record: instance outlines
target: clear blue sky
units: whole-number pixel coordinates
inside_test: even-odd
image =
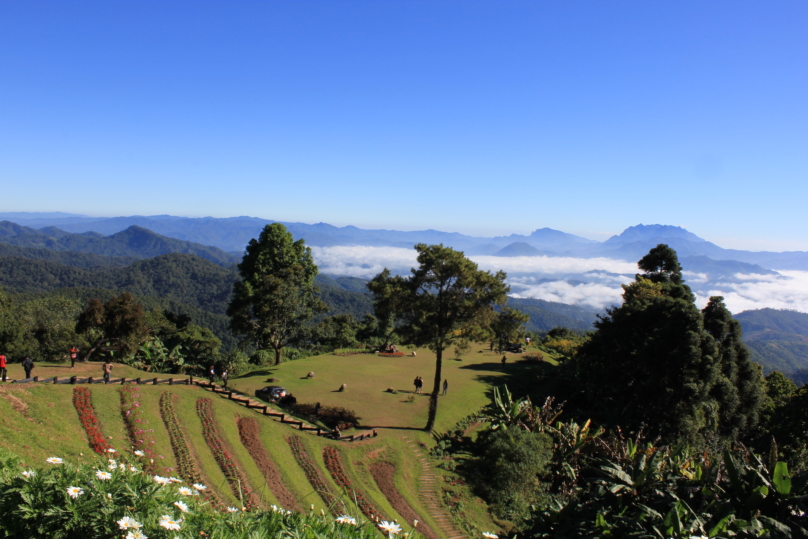
[[[280,220],[405,229],[433,228],[485,235],[526,232],[545,226],[600,239],[637,223],[677,224],[726,247],[808,250],[808,1],[679,1],[384,1],[204,2],[128,1],[80,2],[0,2],[0,211],[63,211],[96,215],[249,215]]]

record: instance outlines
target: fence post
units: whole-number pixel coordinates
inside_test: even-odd
[[[56,375],[54,378],[54,382],[52,383],[57,384],[58,382],[58,378]]]
[[[38,382],[39,381],[39,377],[38,376],[34,376],[33,379],[34,382]]]
[[[75,385],[76,383],[77,378],[74,374],[74,376],[71,376],[70,381],[71,384]]]
[[[126,381],[126,379],[127,378],[123,377],[121,379],[121,384],[124,385]]]
[[[141,379],[139,376],[136,380],[136,382],[138,385],[141,384]]]
[[[93,377],[89,377],[88,382],[86,383],[91,384],[95,383],[92,381],[94,380]]]
[[[157,385],[157,379],[158,381],[157,377],[155,377],[152,382],[152,385]]]

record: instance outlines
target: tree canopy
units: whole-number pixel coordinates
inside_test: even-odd
[[[327,309],[319,298],[313,281],[319,270],[313,260],[311,249],[305,246],[304,240],[295,240],[282,224],[274,223],[265,227],[258,238],[250,241],[242,261],[238,266],[241,280],[234,284],[234,295],[227,312],[231,319],[231,328],[248,339],[259,349],[274,349],[276,365],[281,362],[283,348],[300,335],[303,324]]]

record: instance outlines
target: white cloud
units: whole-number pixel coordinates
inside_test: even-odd
[[[513,257],[471,256],[482,269],[493,271],[502,270],[507,272],[516,297],[530,297],[599,309],[621,302],[622,290],[620,285],[631,281],[638,270],[635,263],[604,258],[589,259],[565,257]],[[736,274],[737,282],[711,281],[709,274],[685,272],[685,277],[697,296],[697,304],[702,308],[712,294],[724,296],[727,306],[733,313],[767,307],[808,312],[808,271],[780,271],[780,275]],[[415,250],[407,248],[356,246],[337,246],[333,247],[312,247],[313,255],[322,273],[371,278],[386,268],[397,273],[406,273],[417,264]]]

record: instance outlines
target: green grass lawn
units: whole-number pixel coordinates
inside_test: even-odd
[[[435,353],[425,349],[417,349],[417,357],[387,358],[371,355],[355,355],[346,357],[325,355],[307,358],[256,371],[230,380],[230,387],[253,396],[255,390],[270,385],[281,385],[294,394],[300,402],[339,406],[354,410],[361,418],[361,426],[368,428],[423,429],[427,419],[429,396],[433,385],[435,366]],[[521,367],[514,361],[519,357],[508,354],[509,362],[503,366],[500,362],[501,355],[476,347],[459,361],[444,353],[442,378],[449,381],[448,395],[440,398],[436,430],[440,432],[448,429],[460,420],[490,402],[491,385],[499,383],[498,378],[511,375]],[[415,394],[412,382],[419,375],[425,379],[424,394]],[[345,392],[337,391],[342,383],[348,384]],[[397,394],[385,392],[388,387],[396,388]],[[269,384],[268,377],[277,378],[280,382]],[[306,379],[307,372],[315,372],[315,378]],[[407,402],[412,395],[414,402]]]

